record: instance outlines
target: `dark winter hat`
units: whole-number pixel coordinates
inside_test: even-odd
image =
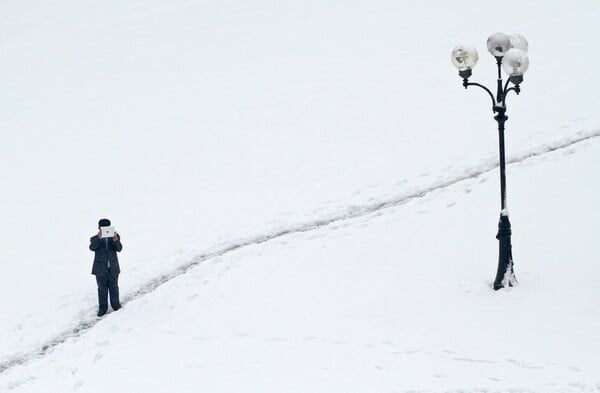
[[[111,221],[108,219],[104,218],[99,220],[98,225],[100,227],[106,227],[111,225]]]

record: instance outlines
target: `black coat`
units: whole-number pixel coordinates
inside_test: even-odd
[[[116,253],[122,251],[122,245],[119,237],[115,242],[112,238],[101,239],[97,235],[90,238],[90,250],[95,252],[94,262],[93,263],[92,274],[97,275],[107,273],[110,262],[111,273],[120,273],[119,261]]]

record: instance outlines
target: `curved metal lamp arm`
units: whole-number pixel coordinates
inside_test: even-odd
[[[509,78],[504,86],[503,95],[503,104],[506,108],[506,98],[509,92],[514,91],[518,96],[520,92],[520,84],[523,80],[523,76],[521,75],[515,75],[510,77]],[[515,86],[508,88],[510,82],[511,83]]]
[[[509,92],[513,91],[518,95],[520,92],[520,86],[518,85],[514,85],[516,86],[512,87],[504,92],[504,103],[503,101],[505,108],[506,106],[506,98]]]
[[[478,83],[475,83],[470,82],[462,84],[465,86],[466,89],[468,86],[477,86],[483,89],[487,92],[490,97],[492,101],[492,104],[493,112],[496,105],[496,101],[492,92],[486,87],[485,86]]]
[[[513,75],[515,76],[510,76],[505,85],[504,86],[503,93],[504,97],[510,91],[515,91],[517,95],[520,93],[520,85],[523,81],[523,76],[521,75]],[[508,89],[509,83],[513,83],[514,87]]]

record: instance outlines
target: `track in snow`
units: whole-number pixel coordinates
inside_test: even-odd
[[[407,193],[398,195],[376,203],[359,206],[354,206],[318,219],[293,225],[267,233],[232,242],[231,244],[213,252],[199,255],[190,262],[168,273],[158,276],[124,298],[123,305],[152,292],[162,285],[187,272],[206,261],[248,246],[264,243],[287,235],[315,230],[336,222],[362,217],[384,209],[405,204],[413,200],[421,198],[433,192],[445,189],[458,183],[480,176],[497,168],[500,164],[493,162],[466,169],[460,174]],[[44,356],[56,347],[64,343],[69,339],[79,337],[102,320],[92,317],[84,320],[76,326],[59,334],[45,343],[39,348],[16,357],[5,359],[0,362],[0,374],[12,368]],[[515,164],[531,159],[562,149],[568,148],[579,143],[595,138],[600,137],[600,129],[589,132],[583,132],[572,138],[564,139],[540,146],[522,153],[507,158],[507,164]]]

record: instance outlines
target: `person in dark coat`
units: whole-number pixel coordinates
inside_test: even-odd
[[[110,302],[112,309],[116,311],[121,308],[119,297],[118,278],[120,272],[120,268],[117,253],[122,250],[122,246],[120,236],[116,233],[111,239],[110,237],[102,238],[102,227],[106,227],[112,225],[109,219],[101,219],[98,224],[99,228],[98,234],[90,238],[90,244],[89,249],[95,253],[92,270],[92,274],[96,276],[96,280],[98,288],[98,297],[99,307],[98,314],[99,318],[105,314],[108,308],[108,303],[107,298],[110,293]]]

